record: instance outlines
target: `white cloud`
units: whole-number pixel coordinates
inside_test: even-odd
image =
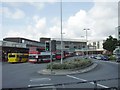
[[[31,26],[30,25],[28,26],[26,28],[25,27],[23,32],[23,30],[18,28],[17,30],[15,29],[11,29],[6,33],[5,37],[21,37],[30,39],[34,40],[38,40],[38,36],[37,33],[38,33],[36,29],[35,29]]]
[[[38,15],[34,15],[32,19],[33,19],[34,22],[36,22],[40,19]]]
[[[43,19],[39,19],[36,23],[36,28],[39,29],[44,29],[46,25],[46,18],[41,18]]]
[[[117,6],[118,4],[114,2],[96,2],[94,7],[90,10],[88,14],[92,17],[95,22],[92,29],[91,28],[92,33],[92,37],[89,38],[95,39],[100,38],[98,39],[102,38],[101,39],[108,37],[109,35],[113,35],[117,32],[115,32],[115,28],[118,24],[118,6]]]
[[[23,36],[25,34],[20,30],[16,31],[12,29],[10,29],[6,35],[6,37],[16,37]]]
[[[80,36],[84,36],[84,40],[86,35],[86,34],[84,30],[82,29],[86,28],[89,28],[90,30],[88,32],[88,37],[89,41],[90,39],[94,40],[98,39],[100,40],[104,39],[110,35],[113,35],[114,36],[116,32],[115,29],[115,28],[118,24],[118,12],[117,7],[118,9],[117,4],[118,6],[117,2],[95,2],[95,4],[93,8],[87,12],[88,11],[82,10],[81,10],[76,13],[72,16],[69,17],[67,21],[63,21],[63,33],[65,33],[65,35],[62,35],[66,38],[83,38]],[[54,22],[55,25],[54,26],[50,28],[51,34],[52,32],[51,36],[53,37],[54,36],[58,38],[59,37],[60,39],[60,33],[57,33],[57,36],[56,33],[57,32],[59,32],[60,25],[56,25]]]
[[[11,10],[7,7],[3,7],[1,8],[0,9],[0,13],[4,15],[2,16],[8,17],[6,18],[16,19],[20,19],[25,17],[25,13],[21,10],[19,9],[15,9],[15,11],[14,12],[10,11]]]
[[[94,7],[90,10],[90,13],[93,18],[102,19],[105,17],[106,18],[112,18],[117,17],[118,13],[117,15],[118,7],[118,3],[114,2],[96,2]]]
[[[73,16],[69,17],[68,22],[67,20],[68,27],[72,28],[72,29],[76,28],[76,29],[80,28],[78,29],[82,29],[86,27],[90,27],[92,22],[93,22],[92,18],[90,17],[86,11],[82,10],[81,10],[78,12]]]
[[[30,22],[27,26],[22,28],[23,29],[19,28],[16,30],[16,28],[10,29],[7,31],[6,36],[7,37],[20,37],[36,40],[40,40],[38,39],[42,36],[46,36],[47,38],[46,33],[47,32],[48,33],[47,29],[46,28],[46,18],[45,17],[41,18],[36,16],[34,16],[32,20],[30,21],[35,22],[31,24]],[[39,18],[37,21],[36,18]]]
[[[82,37],[85,31],[83,29],[88,25],[90,26],[92,23],[88,24],[86,26],[86,22],[91,22],[92,19],[88,19],[89,17],[87,14],[87,12],[83,10],[81,10],[73,16],[69,17],[70,18],[66,21],[63,21],[62,32],[64,33],[63,36],[65,38],[81,38],[81,35]],[[54,26],[50,27],[49,28],[50,31],[49,36],[57,38],[60,38],[61,31],[60,20],[61,19],[59,19],[55,17],[56,18],[53,18],[51,22],[53,25]]]
[[[24,5],[24,3],[14,2],[6,2],[5,4],[12,7],[16,7],[16,8],[20,7]]]
[[[12,14],[12,18],[15,19],[20,19],[25,17],[25,14],[22,10],[16,9],[16,12]]]
[[[46,0],[46,2],[52,3],[59,2],[61,1],[59,0]],[[42,1],[44,2],[45,0]]]
[[[87,28],[91,29],[88,32],[88,37],[89,41],[91,38],[92,40],[99,39],[104,39],[104,38],[109,36],[110,35],[115,35],[115,28],[118,24],[118,16],[117,3],[105,2],[95,2],[94,6],[89,11],[81,10],[80,10],[76,13],[68,18],[68,20],[64,21],[63,22],[63,33],[66,33],[62,35],[64,36],[62,37],[67,38],[71,38],[69,39],[76,38],[83,38],[80,36],[84,36],[84,40],[85,38],[85,31],[82,29]],[[19,33],[13,34],[16,32],[12,31],[8,32],[10,36],[11,35],[16,36],[20,35],[21,38],[21,35],[24,37],[37,40],[41,37],[49,37],[60,38],[60,19],[59,19],[56,17],[51,19],[51,21],[47,22],[48,19],[45,17],[40,18],[38,15],[34,15],[36,16],[33,16],[32,21],[33,22],[32,25],[28,25],[25,30],[23,34],[23,31],[18,32],[21,34],[18,34]],[[8,8],[6,8],[6,12],[8,13],[8,16],[10,13]],[[49,25],[50,23],[50,27]]]
[[[49,33],[48,34],[50,35],[46,35],[52,38],[60,38],[60,32],[61,34],[60,30],[60,26],[56,26],[58,25],[51,27],[49,29]]]
[[[39,38],[46,35],[47,32],[48,34],[48,31],[46,27],[47,27],[46,24],[47,26],[46,19],[45,17],[41,18],[37,15],[32,17],[34,18],[32,19],[34,23],[35,24],[29,25],[28,25],[26,30],[25,33],[29,32],[29,35],[27,36],[32,36],[32,39],[38,40]]]
[[[1,31],[0,36],[0,41],[2,38],[2,23],[0,21],[0,33]]]
[[[5,7],[1,7],[0,10],[0,14],[2,14],[6,16],[6,17],[10,17],[11,16],[11,12],[10,12],[9,8]]]
[[[39,10],[43,9],[45,5],[43,2],[29,2],[29,4],[35,7]]]
[[[54,25],[60,26],[60,22],[61,23],[59,18],[57,17],[53,17],[55,18],[51,18],[53,19],[49,22]]]
[[[36,8],[36,9],[41,10],[44,8],[46,3],[53,4],[56,2],[58,2],[58,0],[39,0],[37,1],[33,0],[31,3],[30,0],[29,1],[28,3]]]

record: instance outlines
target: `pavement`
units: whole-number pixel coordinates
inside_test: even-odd
[[[70,74],[68,75],[73,74],[78,74],[88,72],[95,68],[96,66],[97,68],[97,63],[93,63],[92,65],[83,69],[79,69],[71,70],[52,70],[52,71],[49,69],[45,69],[38,71],[37,72],[42,75],[66,75]]]

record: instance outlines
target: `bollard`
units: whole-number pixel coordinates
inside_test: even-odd
[[[97,81],[93,81],[94,85],[94,90],[97,90]]]
[[[66,85],[62,84],[62,88],[65,88],[65,86]]]

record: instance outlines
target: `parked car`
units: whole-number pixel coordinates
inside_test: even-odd
[[[100,60],[105,60],[105,61],[109,60],[109,57],[105,55],[97,55],[95,58],[95,59]]]
[[[120,62],[120,54],[117,54],[116,57],[116,62]]]
[[[96,56],[98,55],[92,55],[88,58],[95,59],[96,59]]]
[[[106,60],[105,61],[109,60],[109,57],[105,55],[103,55],[102,58],[102,60]]]

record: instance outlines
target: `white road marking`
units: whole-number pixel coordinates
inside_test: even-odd
[[[104,88],[110,88],[106,86],[101,84],[98,84],[96,85]],[[93,84],[95,83],[91,82],[89,83]]]
[[[33,82],[38,81],[50,81],[52,79],[48,78],[33,78],[29,81]]]
[[[69,75],[65,75],[68,77],[72,78],[83,81],[87,81],[87,80],[76,77]],[[98,84],[96,85],[104,88],[110,88],[106,86],[101,84]],[[93,84],[95,83],[91,82],[89,83]]]
[[[55,88],[55,86],[53,86],[53,84],[32,84],[32,85],[28,85],[28,87],[36,87],[36,88]],[[46,85],[48,85],[47,87]],[[50,86],[49,86],[50,85]],[[43,86],[43,87],[42,87]]]
[[[83,81],[87,81],[88,80],[78,78],[70,75],[65,75],[68,77],[69,77],[79,80]]]
[[[96,84],[99,86],[105,88],[110,88],[106,86],[101,84]]]
[[[28,87],[32,87],[40,89],[41,88],[52,88],[52,90],[56,90],[56,86],[55,88],[54,84],[29,84]],[[29,80],[31,81],[29,82],[33,82],[46,81],[50,81],[52,79],[48,78],[33,78]]]

